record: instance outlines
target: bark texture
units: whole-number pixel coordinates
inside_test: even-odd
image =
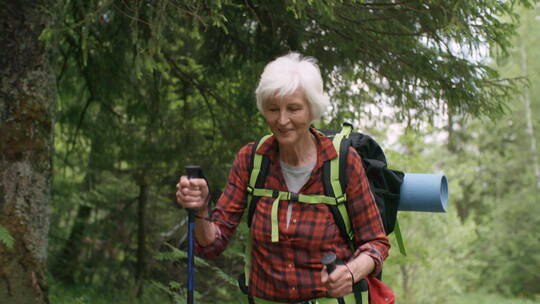
[[[42,10],[49,1],[4,1],[0,6],[0,204],[0,225],[7,229],[15,240],[13,248],[9,249],[0,243],[0,303],[47,303],[45,276],[45,268],[47,248],[47,238],[50,214],[53,137],[53,119],[55,95],[55,83],[54,76],[50,68],[44,44],[38,38],[48,22],[49,15]]]

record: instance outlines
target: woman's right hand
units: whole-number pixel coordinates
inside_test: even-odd
[[[207,183],[205,179],[197,178],[188,179],[187,176],[181,176],[179,181],[176,186],[177,190],[176,195],[177,204],[181,206],[181,207],[193,209],[206,210],[208,206],[209,191]]]

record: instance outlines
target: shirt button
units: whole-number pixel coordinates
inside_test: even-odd
[[[288,264],[288,268],[292,268],[293,266],[293,264]]]
[[[295,223],[297,222],[296,219],[293,219],[292,222]]]

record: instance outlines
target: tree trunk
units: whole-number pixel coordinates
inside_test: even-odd
[[[447,130],[448,134],[447,143],[447,149],[451,152],[453,153],[458,152],[457,151],[454,128],[455,128],[453,109],[448,108],[447,117],[448,121],[447,122]]]
[[[41,9],[47,5],[47,1],[20,1],[4,1],[0,7],[0,180],[0,225],[9,231],[15,241],[11,249],[5,247],[0,242],[0,298],[3,303],[47,303],[45,271],[50,210],[52,171],[53,132],[53,118],[55,99],[55,83],[54,76],[50,68],[44,44],[38,38],[48,21],[48,15]]]
[[[537,189],[540,189],[540,164],[538,158],[538,154],[535,133],[533,125],[532,112],[530,101],[529,87],[525,87],[522,97],[524,103],[524,107],[527,123],[527,133],[530,139],[530,147],[532,159],[534,173],[536,181],[536,185]],[[526,76],[528,75],[527,60],[527,53],[525,47],[522,42],[521,49],[521,68],[524,75]]]
[[[412,303],[410,302],[409,302],[412,296],[411,295],[410,283],[409,272],[410,272],[407,266],[402,263],[399,267],[400,267],[400,271],[402,276],[402,282],[403,295],[403,299],[402,299],[404,303]]]
[[[69,236],[51,271],[55,278],[67,284],[76,284],[76,275],[80,269],[80,257],[84,248],[83,243],[83,239],[87,233],[86,231],[93,208],[88,205],[79,205],[76,216]],[[104,153],[103,140],[98,136],[90,136],[91,143],[88,161],[88,165],[85,177],[83,181],[82,190],[86,193],[93,191],[95,187],[96,177],[95,169],[98,156]],[[98,116],[103,112],[100,107]]]
[[[144,168],[140,173],[140,175],[135,178],[139,187],[139,193],[137,213],[138,215],[137,251],[136,278],[137,285],[136,292],[137,297],[142,297],[144,288],[144,280],[146,269],[146,214],[149,192],[149,188],[151,183],[150,178],[151,173],[147,168],[152,168],[152,164],[146,160],[143,162]],[[155,130],[157,130],[157,118],[159,114],[160,103],[159,94],[159,85],[160,77],[158,72],[154,71],[152,78],[152,86],[149,90],[151,98],[148,107],[149,113],[153,113],[148,118],[145,143],[147,147],[158,145],[156,141]]]
[[[60,280],[66,284],[75,284],[75,274],[78,269],[79,261],[78,257],[80,256],[82,245],[82,241],[85,234],[86,227],[91,214],[92,208],[88,206],[81,205],[78,208],[74,223],[68,239],[63,248],[59,257],[51,271],[55,278],[56,279]]]

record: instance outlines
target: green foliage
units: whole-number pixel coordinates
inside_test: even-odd
[[[385,264],[384,279],[394,290],[401,303],[446,303],[450,295],[462,294],[468,290],[464,282],[474,282],[479,278],[478,269],[484,264],[473,256],[474,245],[478,238],[475,231],[475,226],[472,222],[462,225],[454,211],[447,214],[431,214],[401,213],[399,218],[408,252],[406,257],[400,255],[397,249],[393,249]],[[392,241],[393,248],[398,248],[396,244]]]
[[[536,304],[540,303],[537,299],[536,301],[532,300],[516,298],[509,298],[496,295],[480,293],[471,293],[473,294],[468,294],[454,297],[453,296],[449,302],[451,304]]]
[[[451,183],[449,189],[449,212],[443,214],[408,212],[400,212],[398,216],[408,256],[401,256],[397,250],[394,236],[390,236],[393,250],[385,263],[384,280],[393,288],[400,303],[447,303],[450,295],[459,295],[468,291],[465,282],[473,282],[479,279],[478,270],[485,264],[474,255],[475,245],[478,241],[477,228],[473,220],[462,223],[457,215],[454,204],[457,199],[450,170],[452,167],[447,165],[445,147],[439,143],[427,144],[429,135],[433,134],[436,130],[427,127],[424,131],[408,129],[399,138],[398,145],[391,149],[387,148],[386,152],[389,164],[394,168],[410,173],[425,173],[442,171],[448,176]]]
[[[203,267],[208,268],[214,276],[214,278],[223,283],[229,284],[229,287],[237,288],[238,284],[235,278],[232,277],[221,269],[210,264],[203,259],[195,257],[195,268]],[[166,246],[172,251],[166,252],[161,252],[156,255],[156,260],[161,261],[187,260],[187,252],[178,249],[170,245]]]
[[[538,204],[538,191],[527,172],[531,165],[528,150],[527,137],[520,133],[523,128],[516,126],[522,122],[522,115],[506,117],[504,122],[494,123],[476,121],[465,125],[460,133],[467,134],[460,146],[460,152],[441,156],[446,158],[446,172],[451,183],[450,188],[453,195],[452,204],[464,222],[475,220],[479,239],[475,242],[471,256],[483,262],[477,269],[479,277],[474,285],[470,284],[470,288],[478,287],[507,294],[523,294],[531,296],[538,292],[538,274],[529,270],[540,267],[537,253],[540,243],[530,232],[536,231],[540,222]]]
[[[345,119],[355,121],[369,116],[383,126],[398,120],[418,129],[400,136],[397,149],[387,151],[393,168],[409,172],[444,171],[450,179],[451,209],[448,215],[436,216],[405,214],[399,215],[410,257],[403,259],[394,251],[384,273],[404,303],[446,302],[448,294],[460,294],[485,282],[497,291],[506,272],[518,273],[525,265],[537,265],[537,254],[523,259],[523,251],[539,248],[528,234],[510,247],[494,249],[493,245],[514,240],[509,229],[507,234],[488,233],[506,229],[515,219],[526,215],[526,209],[501,208],[499,214],[490,212],[507,200],[526,202],[528,207],[535,200],[530,191],[515,192],[532,178],[517,179],[525,163],[520,161],[523,152],[509,128],[520,129],[519,119],[502,123],[500,129],[481,121],[464,124],[461,115],[496,116],[514,99],[519,74],[505,75],[474,56],[484,50],[513,53],[510,44],[517,20],[514,8],[517,4],[531,5],[532,1],[410,1],[406,3],[343,1],[167,1],[105,1],[59,0],[47,10],[58,22],[39,37],[54,46],[53,61],[57,73],[58,93],[54,170],[53,209],[49,258],[54,280],[51,301],[88,303],[134,301],[106,296],[128,289],[134,299],[137,287],[148,286],[138,299],[158,294],[177,304],[183,301],[185,262],[185,234],[185,213],[172,207],[176,182],[186,164],[201,164],[210,184],[214,201],[219,197],[236,150],[268,131],[254,104],[254,92],[260,73],[267,62],[292,49],[319,59],[327,90],[333,98],[332,110],[320,125],[337,128]],[[242,272],[243,246],[248,230],[242,224],[224,255],[210,262],[198,259],[198,301],[236,303],[241,296],[232,277]],[[460,128],[454,132],[455,147],[434,146],[432,135],[444,131],[424,125],[442,110],[454,115]],[[491,271],[485,260],[499,263],[509,258],[522,261]],[[508,293],[523,292],[516,286],[525,280],[534,285],[534,276],[518,277]],[[386,109],[390,106],[396,111],[384,122],[373,108]],[[375,135],[386,139],[394,137],[389,129],[373,127]],[[511,171],[490,164],[512,162]],[[533,220],[525,231],[534,231]],[[511,153],[521,156],[508,160]],[[180,243],[178,251],[170,245]]]
[[[14,240],[9,231],[0,225],[0,243],[3,243],[6,248],[7,246],[7,249],[12,249],[14,244]]]
[[[195,291],[195,297],[197,302],[204,303],[213,303],[217,302],[224,303],[237,303],[237,299],[242,296],[239,290],[236,278],[223,271],[223,269],[215,266],[196,256],[195,261],[196,277],[197,281],[196,285],[198,290],[208,290],[205,294]],[[187,292],[186,288],[176,282],[172,281],[167,285],[157,282],[152,282],[156,287],[173,299],[173,303],[184,303],[186,298]],[[159,253],[155,257],[157,261],[179,262],[183,263],[187,263],[187,252],[178,249],[168,244],[167,246],[168,251],[163,251]],[[207,279],[199,277],[207,274],[214,284],[204,284]]]
[[[540,293],[539,285],[540,277],[536,271],[531,270],[540,268],[540,258],[538,254],[540,242],[534,235],[540,223],[539,195],[540,177],[534,174],[539,165],[537,148],[539,120],[540,103],[537,87],[531,86],[522,93],[509,108],[509,114],[502,120],[494,123],[483,121],[475,121],[463,123],[458,133],[463,135],[459,147],[459,162],[453,175],[461,189],[461,200],[458,204],[462,218],[473,217],[478,224],[478,232],[482,237],[477,244],[477,255],[486,265],[480,269],[481,276],[478,286],[490,291],[494,291],[507,295],[523,295],[532,297]],[[520,10],[523,20],[515,46],[510,50],[511,57],[500,67],[508,77],[528,76],[531,83],[538,82],[540,69],[535,58],[539,40],[532,33],[536,33],[539,29],[536,10]]]
[[[120,290],[110,289],[103,289],[90,285],[65,285],[60,282],[56,281],[52,278],[49,278],[47,283],[49,288],[49,300],[51,303],[66,304],[108,304],[112,303],[139,304],[166,303],[170,302],[168,297],[163,294],[158,287],[149,284],[149,291],[142,297],[137,297],[133,294],[133,290],[127,289]]]
[[[187,302],[186,299],[187,295],[185,289],[180,289],[180,285],[176,282],[170,282],[168,286],[166,286],[158,282],[156,282],[152,281],[152,284],[159,290],[164,293],[168,295],[171,300],[172,303],[180,304],[184,304]],[[200,294],[198,292],[194,291],[194,299],[198,302],[200,298]]]

